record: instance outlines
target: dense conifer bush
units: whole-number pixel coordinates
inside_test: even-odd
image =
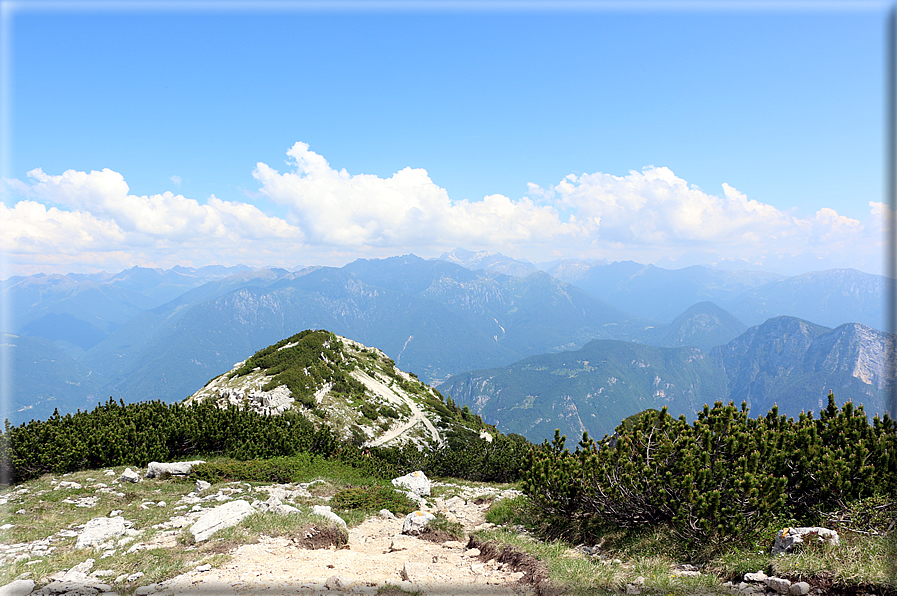
[[[214,456],[226,456],[237,461],[210,467],[206,472],[225,478],[279,482],[294,475],[294,464],[281,460],[272,463],[264,460],[310,454],[331,458],[348,464],[371,476],[388,479],[419,469],[432,476],[447,476],[484,481],[516,481],[527,464],[531,444],[519,436],[506,437],[496,433],[491,444],[472,431],[451,433],[447,446],[431,450],[421,450],[410,444],[400,448],[367,448],[338,440],[327,426],[318,429],[304,416],[292,412],[271,416],[230,407],[224,410],[209,402],[188,404],[166,404],[160,401],[126,404],[111,399],[91,411],[60,416],[57,412],[46,421],[32,421],[14,428],[8,424],[0,435],[0,481],[16,483],[35,478],[46,473],[60,474],[80,470],[126,465],[144,467],[149,461],[173,461]],[[453,417],[463,417],[462,411],[455,406],[445,410]]]
[[[897,496],[897,424],[886,415],[869,423],[863,410],[848,402],[839,411],[830,393],[828,406],[816,420],[809,412],[796,420],[778,415],[777,408],[756,419],[750,419],[744,403],[739,411],[733,404],[706,406],[692,424],[683,417],[674,420],[666,411],[649,411],[597,444],[585,434],[573,454],[564,448],[565,438],[556,434],[555,440],[534,453],[524,477],[524,489],[554,534],[588,534],[588,528],[608,524],[632,528],[667,523],[688,544],[710,547],[737,536],[749,535],[779,515],[811,516],[826,509],[844,507],[848,501],[879,495]]]
[[[288,413],[282,416],[268,416],[231,407],[222,409],[212,403],[166,404],[160,401],[125,404],[111,399],[89,412],[61,415],[57,412],[46,421],[34,421],[14,427],[7,424],[0,438],[0,461],[3,482],[19,482],[38,477],[45,473],[65,473],[79,470],[124,465],[144,466],[151,461],[176,461],[200,456],[223,455],[241,460],[293,455],[304,452],[329,455],[336,451],[338,442],[328,427],[316,430],[312,423],[300,415]]]

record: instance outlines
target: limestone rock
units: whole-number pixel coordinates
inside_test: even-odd
[[[744,576],[744,582],[763,582],[769,577],[762,571],[758,571],[754,573],[746,573]]]
[[[182,476],[189,475],[193,466],[206,462],[203,460],[188,461],[167,463],[153,462],[149,462],[145,478],[155,478],[160,477],[166,473],[171,475]]]
[[[800,527],[792,528],[786,527],[778,532],[771,552],[775,555],[787,552],[791,552],[795,546],[804,542],[815,538],[820,541],[826,541],[835,546],[840,545],[839,537],[837,532],[823,527]]]
[[[90,572],[94,565],[95,559],[90,558],[68,570],[61,580],[66,581],[82,580],[87,578],[87,574]]]
[[[436,517],[429,513],[419,510],[408,514],[405,518],[402,529],[403,534],[415,535],[419,534],[428,523]]]
[[[216,507],[208,511],[197,520],[190,530],[197,542],[205,540],[219,530],[237,525],[241,520],[254,512],[252,506],[244,500],[238,499]]]
[[[139,474],[135,471],[134,471],[127,467],[119,478],[119,482],[130,482],[134,483],[139,482],[140,478]]]
[[[325,581],[325,585],[328,589],[333,590],[343,590],[351,588],[353,585],[352,581],[340,575],[335,575],[330,577]]]
[[[197,480],[195,485],[195,489],[194,489],[196,493],[200,493],[205,490],[211,487],[211,483],[201,480]]]
[[[347,523],[340,517],[337,514],[333,513],[330,506],[315,505],[312,510],[312,513],[319,516],[324,517],[333,521],[345,528]]]
[[[267,512],[276,513],[280,515],[287,515],[301,512],[295,507],[284,504],[276,496],[272,496],[266,501],[253,503],[253,506],[257,507],[259,512]]]
[[[790,580],[777,577],[768,577],[764,582],[768,587],[780,594],[788,594],[791,586]]]
[[[386,519],[396,519],[396,517],[392,512],[387,509],[381,509],[379,512],[379,516]]]
[[[422,471],[416,471],[394,479],[391,482],[394,487],[407,489],[419,497],[426,497],[431,495],[431,487],[430,482]]]
[[[806,582],[796,582],[791,585],[789,589],[789,594],[792,596],[804,596],[810,592],[811,586]]]
[[[82,548],[98,545],[110,539],[124,534],[126,530],[126,524],[124,518],[120,517],[100,517],[89,521],[82,532],[78,536],[75,547]]]
[[[31,593],[35,586],[35,581],[28,579],[19,579],[0,587],[0,596],[24,596]]]

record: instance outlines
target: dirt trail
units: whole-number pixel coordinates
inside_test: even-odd
[[[483,563],[477,559],[478,551],[465,549],[466,542],[435,543],[401,534],[403,519],[373,517],[350,530],[348,545],[338,549],[305,550],[292,538],[263,538],[258,544],[240,546],[232,554],[232,559],[220,568],[203,571],[195,570],[150,587],[151,594],[221,594],[225,595],[322,594],[376,594],[379,587],[386,585],[397,586],[409,591],[419,590],[426,595],[511,595],[525,592],[525,586],[518,583],[523,574],[504,569],[494,561]],[[469,530],[483,522],[482,514],[486,506],[468,502],[459,513],[459,519]]]
[[[413,400],[404,397],[395,392],[379,380],[353,370],[352,377],[364,384],[367,389],[384,399],[396,405],[406,405],[410,408],[412,415],[408,422],[370,441],[368,446],[375,447],[384,444],[403,434],[417,424],[424,424],[430,433],[433,441],[438,444],[442,444],[442,440],[437,429]]]

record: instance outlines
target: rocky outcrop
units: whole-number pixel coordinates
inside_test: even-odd
[[[76,543],[76,548],[83,548],[95,546],[104,543],[109,539],[123,535],[127,531],[126,521],[120,517],[100,517],[89,521],[85,526],[84,530],[79,534]]]

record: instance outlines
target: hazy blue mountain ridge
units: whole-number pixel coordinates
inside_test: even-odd
[[[614,306],[579,287],[537,270],[522,278],[472,266],[514,267],[523,263],[495,253],[454,252],[456,261],[466,254],[468,267],[443,259],[424,260],[412,255],[376,260],[361,259],[340,268],[310,266],[297,271],[215,267],[164,271],[136,268],[114,274],[15,277],[5,281],[1,289],[16,321],[28,320],[14,330],[53,342],[32,344],[36,357],[15,361],[20,379],[40,379],[40,384],[16,383],[14,401],[25,406],[34,394],[44,401],[55,396],[62,412],[113,396],[130,401],[149,399],[178,400],[190,394],[225,367],[268,345],[308,328],[326,329],[383,350],[403,368],[417,373],[424,381],[438,383],[457,373],[509,365],[529,356],[580,348],[593,339],[613,339],[664,347],[699,346],[708,356],[713,347],[727,345],[747,329],[727,304],[760,304],[765,312],[776,312],[777,304],[801,306],[804,294],[810,312],[871,314],[871,306],[885,286],[883,278],[840,269],[757,285],[767,273],[715,272],[701,266],[671,271],[630,262],[608,264],[561,261],[552,266],[580,277],[602,271],[608,283],[617,277],[617,286],[604,289],[625,307]],[[823,334],[809,342],[806,356],[819,369],[850,367],[850,359],[833,358],[824,341],[849,354],[847,327],[841,340]],[[683,303],[696,297],[731,296],[742,286],[752,288],[729,301],[692,301],[665,325],[630,313],[628,307]],[[760,389],[815,383],[816,377],[741,374],[744,395],[759,396]],[[869,389],[857,376],[845,375],[842,384],[853,392]],[[854,335],[881,333],[852,327]],[[642,288],[647,296],[633,297],[634,288]],[[56,357],[59,346],[67,350],[66,358]],[[48,366],[63,373],[41,374]],[[759,347],[752,354],[765,365]],[[862,358],[879,358],[867,350]]]
[[[517,432],[536,442],[550,437],[556,427],[569,436],[578,436],[585,430],[599,436],[610,432],[621,419],[647,408],[667,406],[674,415],[685,414],[690,417],[705,403],[746,401],[753,415],[763,415],[776,403],[781,413],[795,417],[802,411],[813,410],[818,412],[831,390],[840,404],[850,400],[872,414],[885,412],[885,400],[895,381],[886,379],[889,346],[894,346],[895,336],[853,322],[831,329],[792,317],[777,317],[751,328],[737,338],[706,353],[694,348],[663,348],[609,340],[591,342],[579,350],[527,358],[509,366],[455,375],[440,386],[440,390],[508,432]]]

